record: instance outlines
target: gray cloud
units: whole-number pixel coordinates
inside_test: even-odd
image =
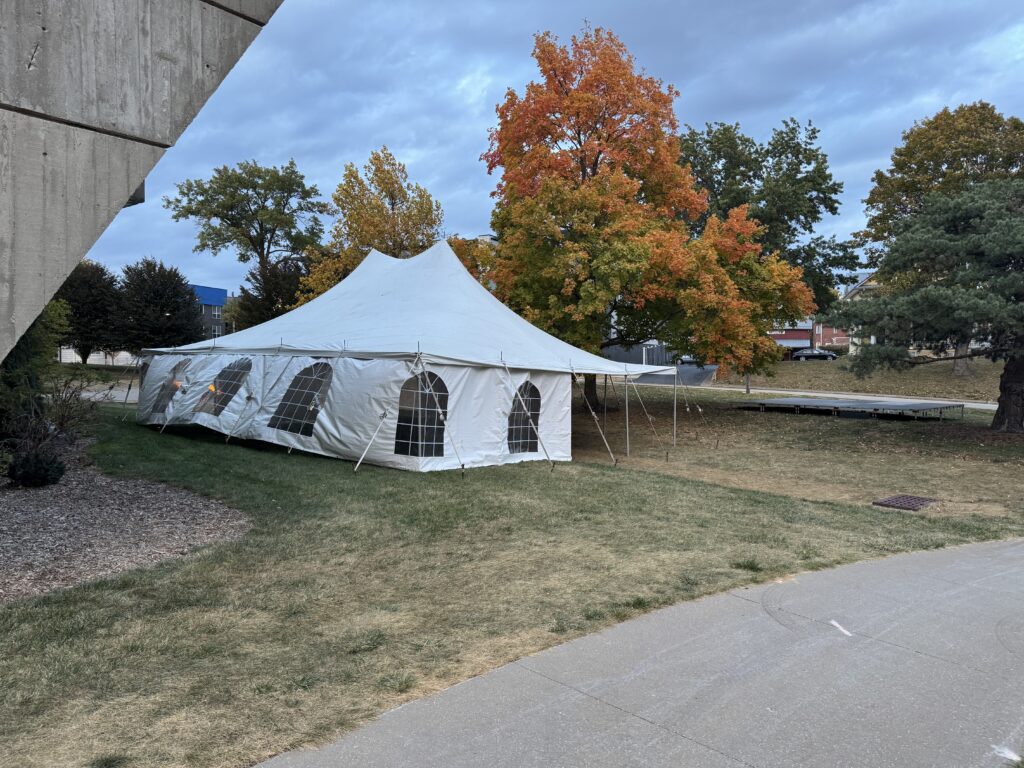
[[[648,72],[681,89],[676,111],[681,123],[737,122],[759,139],[789,115],[816,123],[836,176],[846,184],[842,212],[821,226],[822,233],[845,235],[862,225],[862,205],[874,169],[885,167],[902,131],[946,105],[986,99],[1006,114],[1024,115],[1024,12],[1015,0],[811,2],[632,3],[567,1],[338,3],[333,0],[286,0],[281,9],[175,147],[169,151],[147,181],[148,203],[122,212],[89,255],[116,268],[148,254],[179,266],[192,281],[236,289],[246,269],[228,255],[192,254],[194,227],[172,221],[159,202],[181,179],[208,175],[214,167],[249,159],[276,165],[294,157],[309,179],[329,195],[347,162],[364,163],[370,151],[386,143],[445,207],[447,231],[474,235],[488,230],[493,183],[479,159],[494,121],[494,108],[509,86],[519,90],[533,77],[532,34],[549,29],[567,40],[586,21],[615,30]]]

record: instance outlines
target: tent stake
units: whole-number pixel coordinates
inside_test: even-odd
[[[591,414],[604,444],[610,456],[614,466],[617,466],[617,461],[609,445],[601,426],[600,421],[597,416],[586,397],[584,389],[580,383],[577,374],[571,368],[573,380],[579,388],[583,400]]]
[[[553,472],[555,465],[551,459],[539,434],[539,430],[533,419],[532,415],[524,402],[519,389],[515,387],[515,382],[506,363],[502,360],[503,365],[509,378],[509,381],[519,402],[527,416],[531,426],[546,457],[550,465],[550,470]]]
[[[379,423],[370,440],[363,452],[354,468],[353,472],[357,472],[364,459],[375,440],[381,429],[387,416],[387,411],[385,410],[381,415]]]

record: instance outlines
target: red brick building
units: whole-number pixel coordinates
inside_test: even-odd
[[[789,359],[793,351],[809,348],[833,347],[848,348],[850,343],[850,337],[847,331],[816,323],[813,319],[808,318],[788,326],[774,329],[768,333],[780,346],[785,347],[787,351],[784,359]]]

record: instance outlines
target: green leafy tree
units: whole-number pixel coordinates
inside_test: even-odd
[[[903,134],[903,143],[893,151],[889,170],[877,170],[873,177],[874,185],[865,201],[868,218],[865,229],[857,235],[866,243],[870,264],[877,266],[902,222],[919,211],[928,193],[956,194],[977,183],[989,180],[1024,177],[1024,122],[1015,117],[1006,118],[989,103],[980,101],[952,109],[944,108],[933,116],[917,123]],[[966,353],[970,338],[960,339],[953,371],[957,376],[968,373]]]
[[[68,326],[69,330],[63,342],[74,348],[84,364],[94,351],[116,351],[121,346],[117,331],[117,320],[120,314],[120,294],[117,277],[103,265],[87,260],[78,264],[56,294],[56,298],[63,300],[69,308]]]
[[[120,334],[126,349],[136,354],[147,348],[168,347],[191,343],[203,338],[204,334],[200,304],[194,291],[180,271],[174,267],[169,267],[151,258],[147,258],[124,268],[122,281],[123,309]]]
[[[30,412],[40,412],[42,408],[42,393],[46,377],[55,368],[60,341],[69,331],[69,308],[63,300],[56,299],[49,302],[0,364],[0,437],[8,437],[17,417]]]
[[[980,101],[953,109],[945,108],[933,116],[917,123],[903,134],[903,143],[893,151],[889,170],[877,170],[873,177],[873,187],[865,201],[868,218],[865,229],[857,234],[872,245],[871,255],[874,262],[879,260],[904,219],[919,211],[929,193],[955,194],[978,182],[1024,176],[1024,121],[1016,117],[1003,117],[992,104]]]
[[[239,311],[239,301],[237,297],[229,296],[222,312],[222,318],[224,325],[225,333],[232,333],[245,327],[240,320]]]
[[[926,194],[917,212],[896,222],[890,244],[876,275],[883,288],[863,300],[835,304],[829,321],[838,326],[856,328],[858,334],[875,336],[879,343],[862,348],[853,359],[854,370],[864,375],[881,366],[901,368],[935,362],[936,357],[910,357],[911,346],[944,352],[950,345],[963,348],[962,356],[1005,361],[993,429],[1010,432],[1024,432],[1024,180],[1005,180],[979,183],[956,195]],[[981,342],[973,350],[961,344],[967,338]]]
[[[681,137],[680,163],[689,166],[697,186],[708,192],[708,210],[692,222],[693,235],[701,235],[711,215],[724,220],[730,211],[740,206],[748,206],[748,215],[763,227],[757,239],[766,252],[775,252],[787,262],[802,269],[804,281],[811,289],[819,309],[826,309],[837,297],[836,284],[852,282],[849,272],[858,266],[859,260],[853,242],[813,235],[814,230],[826,214],[837,215],[843,184],[834,179],[825,153],[818,144],[819,131],[809,121],[805,127],[791,117],[775,129],[767,143],[762,144],[742,133],[739,124],[708,123],[701,132],[691,126]]]
[[[191,179],[177,184],[178,196],[164,199],[164,206],[172,211],[174,221],[192,219],[199,224],[195,252],[208,251],[215,255],[225,250],[234,250],[240,262],[252,265],[247,275],[248,286],[240,291],[239,323],[242,327],[266,321],[285,312],[294,304],[300,280],[306,273],[306,251],[320,243],[324,230],[320,216],[332,213],[331,205],[319,199],[318,187],[307,183],[292,159],[283,167],[265,167],[254,161],[245,161],[232,168],[225,166],[216,169],[209,180]]]
[[[233,316],[236,330],[241,330],[261,323],[278,316],[292,308],[299,290],[301,281],[307,270],[305,263],[295,262],[282,262],[267,269],[261,269],[254,267],[248,271],[246,278],[249,286],[241,285]]]

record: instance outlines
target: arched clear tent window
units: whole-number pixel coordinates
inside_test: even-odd
[[[326,396],[332,380],[332,369],[329,363],[318,362],[301,370],[292,381],[268,424],[269,428],[296,433],[307,437],[311,436],[318,416],[324,405]]]
[[[181,387],[184,374],[190,363],[190,360],[182,360],[176,364],[161,386],[153,406],[151,412],[155,414],[164,414],[170,402]]]
[[[510,453],[532,453],[538,451],[538,434],[541,403],[541,396],[539,390],[530,382],[526,381],[518,389],[518,395],[513,394],[513,402],[508,421],[508,448]]]
[[[235,361],[223,368],[209,385],[194,409],[196,413],[208,413],[218,418],[223,411],[235,396],[250,373],[252,368],[252,361],[250,357]]]
[[[425,372],[408,379],[401,388],[394,452],[398,455],[426,457],[444,457],[444,423],[447,416],[448,390],[442,379],[434,373]]]

